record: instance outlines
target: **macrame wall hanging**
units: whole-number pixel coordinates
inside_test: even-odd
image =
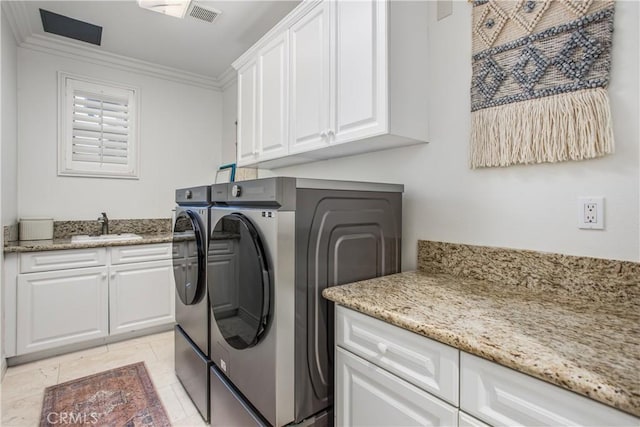
[[[614,145],[608,96],[606,90],[609,80],[614,9],[614,0],[473,0],[471,114],[471,167],[475,168],[595,158],[612,152]]]

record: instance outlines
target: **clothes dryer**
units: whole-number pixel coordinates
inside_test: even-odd
[[[173,229],[173,264],[176,292],[175,315],[176,319],[175,334],[175,373],[205,421],[209,420],[209,371],[210,363],[209,350],[210,327],[208,294],[206,281],[208,256],[210,185],[176,190],[176,199],[177,205]]]
[[[229,248],[230,255],[214,263],[217,267],[209,270],[207,283],[211,308],[211,359],[214,364],[211,390],[212,426],[243,424],[279,426],[292,424],[325,425],[330,423],[333,391],[333,305],[320,295],[326,287],[398,272],[400,267],[402,200],[403,185],[276,177],[243,182],[212,185],[212,195],[210,243],[217,242]],[[235,399],[239,404],[225,404],[226,410],[215,411],[216,404]]]

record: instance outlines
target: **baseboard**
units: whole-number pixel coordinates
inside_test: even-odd
[[[107,337],[95,339],[79,343],[71,344],[51,349],[43,350],[27,354],[11,357],[2,362],[10,367],[32,362],[52,357],[96,347],[107,344],[110,344],[135,338],[173,330],[175,323],[168,324],[152,327],[141,330],[129,332]]]
[[[5,357],[4,356],[1,358],[0,373],[0,382],[2,382],[6,373],[7,369],[7,361]]]

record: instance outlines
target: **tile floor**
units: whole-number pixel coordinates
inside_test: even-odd
[[[169,331],[71,353],[9,368],[0,386],[1,402],[1,426],[38,426],[45,387],[117,367],[141,361],[145,362],[149,374],[173,426],[205,426],[195,407],[185,392],[174,373],[174,348],[173,331]]]

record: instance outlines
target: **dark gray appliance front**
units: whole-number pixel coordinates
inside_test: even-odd
[[[296,192],[295,269],[296,294],[295,299],[295,414],[297,422],[332,405],[333,401],[333,371],[334,319],[333,304],[323,298],[321,294],[326,287],[333,286],[399,272],[401,267],[402,192],[375,192],[309,189],[302,188]]]
[[[176,190],[176,214],[172,232],[173,268],[176,288],[175,309],[176,326],[175,331],[175,373],[205,422],[209,420],[209,367],[211,363],[209,357],[209,314],[206,278],[207,266],[210,189],[209,185]]]
[[[270,425],[259,413],[241,394],[213,364],[210,369],[210,406],[212,415],[210,425],[213,427],[228,427],[232,426],[253,427],[270,427]]]

